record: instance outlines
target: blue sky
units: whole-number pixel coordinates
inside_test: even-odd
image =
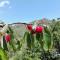
[[[31,22],[31,21],[43,18],[47,18],[51,19],[52,18],[59,18],[60,16],[60,0],[0,0],[0,20],[4,21],[6,23],[21,22]]]

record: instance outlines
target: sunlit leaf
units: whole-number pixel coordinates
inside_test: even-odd
[[[49,29],[46,28],[44,31],[44,35],[43,33],[44,37],[43,39],[44,41],[44,48],[46,51],[50,49],[51,45],[51,35]]]
[[[0,60],[8,60],[8,58],[6,53],[1,47],[0,49]]]

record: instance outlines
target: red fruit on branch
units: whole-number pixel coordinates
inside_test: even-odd
[[[6,34],[5,37],[6,42],[10,42],[11,38],[9,34]]]
[[[37,32],[35,33],[41,33],[43,31],[43,27],[41,26],[37,26],[35,31]]]
[[[27,26],[28,30],[30,30],[31,32],[32,28],[32,25],[30,24],[28,25]]]

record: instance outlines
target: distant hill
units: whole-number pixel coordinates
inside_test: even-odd
[[[16,22],[18,23],[14,23],[10,25],[14,32],[14,35],[16,36],[16,40],[17,39],[21,38],[24,34],[26,30],[26,24],[24,23]]]

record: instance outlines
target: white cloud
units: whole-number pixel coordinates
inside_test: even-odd
[[[5,6],[10,4],[10,1],[6,1],[8,0],[4,1],[1,1],[0,3],[0,7],[5,7]]]

